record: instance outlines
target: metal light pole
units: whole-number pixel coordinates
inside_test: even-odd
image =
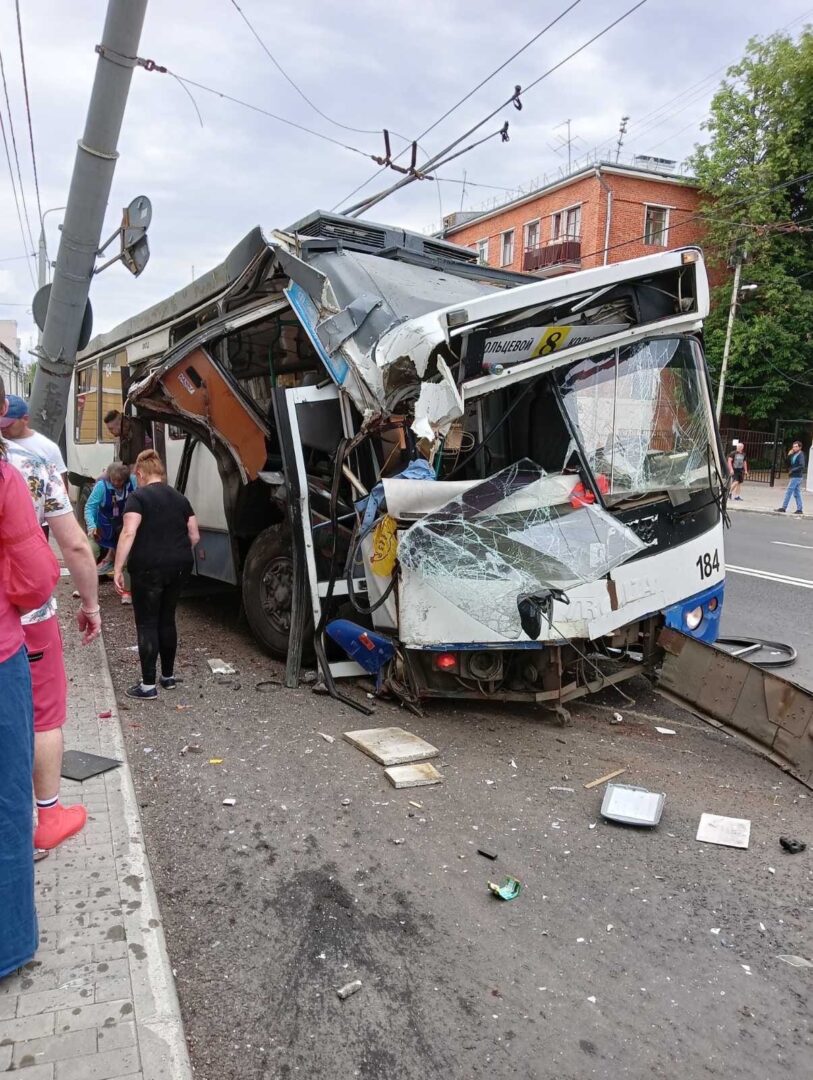
[[[740,281],[743,259],[743,255],[741,251],[737,256],[731,298],[729,314],[722,361],[716,406],[716,417],[718,425],[721,417],[731,340],[740,286]]]
[[[71,378],[116,162],[117,146],[148,0],[109,0],[91,97],[84,132],[78,144],[41,344],[37,351],[39,361],[30,404],[32,427],[56,441],[64,428]]]

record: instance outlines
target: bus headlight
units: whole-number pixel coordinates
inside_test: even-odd
[[[693,631],[697,629],[702,621],[703,617],[703,611],[702,606],[699,605],[685,614],[685,621],[689,630]]]

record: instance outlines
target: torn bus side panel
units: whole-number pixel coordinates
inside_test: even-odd
[[[267,430],[241,399],[206,349],[200,347],[181,357],[172,365],[161,368],[130,391],[129,400],[160,412],[177,415],[202,425],[210,435],[222,443],[233,457],[244,483],[256,479],[267,459],[266,438]]]

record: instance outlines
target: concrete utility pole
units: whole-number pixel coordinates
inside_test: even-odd
[[[719,425],[721,416],[725,387],[727,369],[733,328],[740,288],[740,281],[743,259],[743,253],[739,251],[736,258],[734,278],[732,290],[729,314],[722,361],[716,406],[716,418]]]
[[[38,366],[30,404],[32,427],[56,441],[64,428],[71,379],[75,364],[76,352],[117,159],[117,145],[148,0],[109,0],[106,18],[84,133],[78,144],[41,344],[38,349]]]

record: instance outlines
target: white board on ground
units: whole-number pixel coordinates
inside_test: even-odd
[[[443,776],[429,761],[415,764],[402,765],[386,768],[384,772],[391,784],[396,788],[434,785],[442,782]]]
[[[399,727],[386,727],[345,732],[343,738],[381,764],[387,766],[428,759],[438,755],[438,749],[419,737]]]
[[[733,818],[706,813],[702,813],[696,837],[698,841],[720,845],[747,849],[750,841],[750,820]]]

